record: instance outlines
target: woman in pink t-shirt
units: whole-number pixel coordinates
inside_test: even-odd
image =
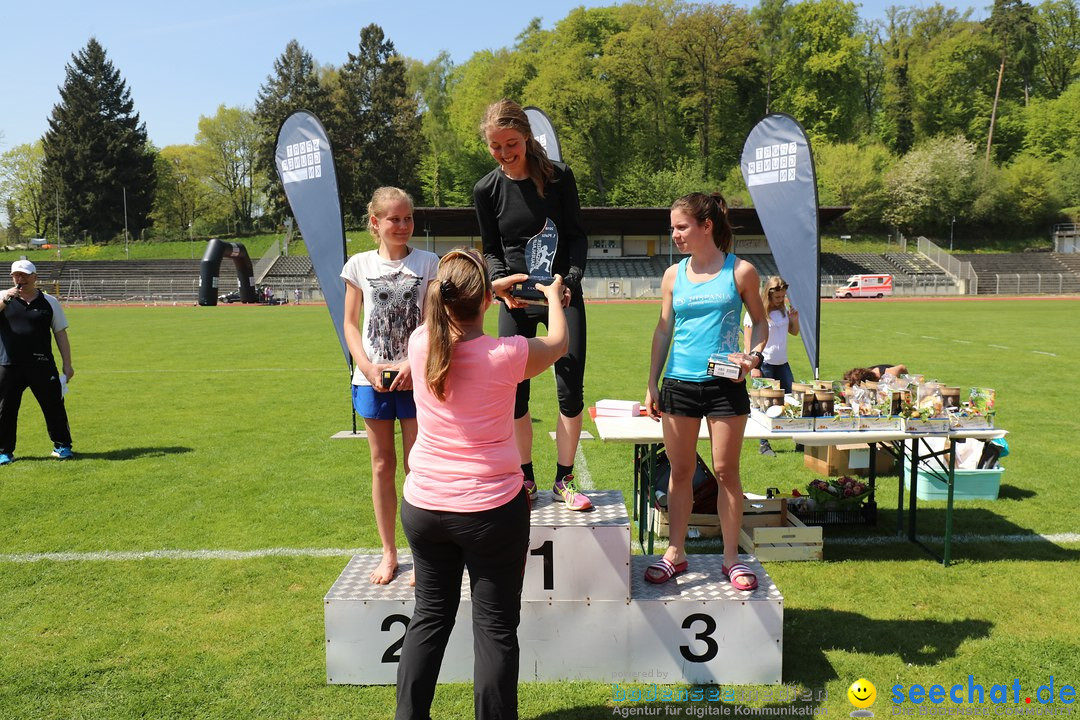
[[[425,322],[410,336],[408,354],[413,379],[418,431],[410,456],[401,511],[402,524],[412,552],[415,571],[415,609],[404,640],[397,679],[397,719],[428,718],[439,670],[458,607],[464,567],[469,568],[474,630],[474,693],[476,717],[517,718],[518,640],[521,589],[530,528],[529,504],[514,435],[514,403],[517,384],[544,371],[568,351],[568,334],[562,304],[563,285],[560,275],[547,287],[538,284],[549,300],[548,336],[528,339],[520,336],[497,338],[484,334],[484,313],[492,304],[491,282],[482,258],[474,249],[453,249],[440,260],[435,281],[428,287]]]

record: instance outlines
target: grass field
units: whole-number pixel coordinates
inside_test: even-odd
[[[365,441],[328,439],[351,424],[347,370],[325,307],[221,307],[209,308],[68,307],[76,372],[68,399],[77,460],[56,463],[34,399],[25,397],[15,463],[0,470],[0,718],[391,718],[394,688],[326,686],[322,597],[346,563],[349,548],[378,548],[369,497],[369,454]],[[958,504],[952,567],[943,568],[916,545],[894,539],[895,478],[880,480],[878,526],[826,531],[825,562],[765,564],[785,596],[784,681],[819,696],[811,704],[823,717],[846,717],[852,709],[844,694],[855,678],[866,677],[878,686],[877,715],[887,714],[888,688],[897,683],[950,686],[972,675],[983,685],[1020,683],[1029,692],[1053,679],[1057,686],[1080,682],[1080,526],[1074,482],[1080,458],[1075,411],[1080,407],[1080,343],[1076,300],[829,302],[822,306],[822,377],[837,377],[852,365],[894,361],[960,386],[985,385],[998,389],[999,424],[1011,431],[1000,500]],[[586,399],[642,397],[656,304],[594,304],[589,307],[590,343]],[[588,720],[613,716],[610,686],[601,683],[522,685],[522,718]],[[789,442],[778,442],[778,458],[762,458],[748,441],[743,454],[745,489],[804,486],[813,477]],[[593,485],[631,493],[630,447],[586,441],[581,447]],[[553,471],[554,392],[549,376],[533,383],[537,468],[542,477]],[[471,718],[471,686],[446,685],[436,695],[435,718]],[[919,526],[933,547],[943,531],[943,503],[921,503]],[[809,377],[806,359],[794,363],[796,377]]]

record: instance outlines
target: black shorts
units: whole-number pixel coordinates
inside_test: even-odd
[[[730,417],[750,415],[750,404],[745,381],[735,382],[725,378],[716,378],[700,382],[664,378],[661,385],[659,403],[661,412],[673,415],[698,418],[707,417]]]

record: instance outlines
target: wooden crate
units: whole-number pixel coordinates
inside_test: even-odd
[[[821,527],[806,526],[795,516],[787,511],[785,498],[765,499],[745,499],[743,519],[739,543],[742,551],[755,555],[759,561],[803,561],[823,559],[823,532]]]
[[[792,514],[787,512],[786,500],[782,498],[769,499],[753,497],[744,499],[743,518],[739,544],[743,551],[755,555],[759,561],[788,561],[821,560],[823,556],[823,532],[821,527],[807,526]],[[721,537],[721,531],[718,516],[714,514],[691,514],[688,526],[693,537],[695,529],[698,537]],[[667,512],[660,510],[656,533],[661,537],[669,537],[669,526]]]

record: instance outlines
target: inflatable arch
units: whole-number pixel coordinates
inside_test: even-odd
[[[252,262],[243,244],[225,242],[215,238],[210,240],[200,265],[200,283],[198,304],[202,306],[215,306],[218,301],[219,269],[223,257],[227,256],[232,258],[236,266],[240,299],[244,303],[256,303],[254,271]]]

